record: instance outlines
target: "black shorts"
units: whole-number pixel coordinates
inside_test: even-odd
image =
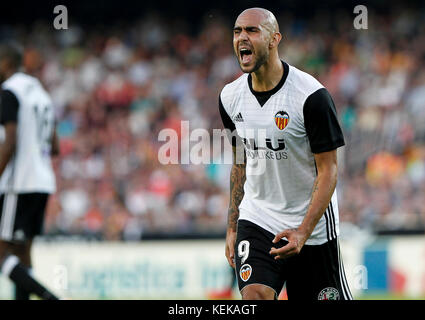
[[[20,194],[14,193],[6,193],[4,194],[0,194],[0,240],[7,241],[24,241],[32,238],[37,235],[41,234],[44,220],[44,214],[49,194],[45,193],[24,193]]]
[[[335,239],[321,245],[305,245],[299,254],[283,260],[275,260],[273,256],[269,254],[271,247],[278,248],[288,243],[283,240],[276,244],[272,243],[274,235],[268,231],[246,220],[238,220],[237,239],[235,245],[236,274],[240,291],[250,284],[262,284],[273,289],[277,297],[285,284],[289,300],[351,300],[352,298],[346,279],[342,262],[340,258],[338,241]]]

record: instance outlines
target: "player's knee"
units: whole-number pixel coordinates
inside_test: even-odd
[[[242,296],[243,300],[273,300],[275,296],[275,294],[274,290],[266,286],[258,284],[253,284],[246,287],[242,290]]]

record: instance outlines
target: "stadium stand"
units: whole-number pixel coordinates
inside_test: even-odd
[[[162,143],[157,139],[161,129],[173,128],[180,134],[181,120],[190,121],[191,129],[204,128],[210,132],[222,126],[218,112],[217,99],[220,88],[241,74],[231,47],[233,16],[220,13],[204,16],[195,31],[183,18],[168,19],[158,14],[147,13],[137,21],[89,28],[75,23],[65,32],[54,31],[48,21],[35,21],[30,26],[0,27],[0,39],[16,39],[25,46],[25,65],[30,72],[39,75],[51,94],[56,107],[62,153],[55,163],[59,190],[49,203],[45,228],[47,235],[79,235],[101,240],[133,240],[172,237],[207,237],[224,235],[227,217],[229,165],[161,165],[158,161],[158,151]],[[346,139],[346,146],[341,153],[339,182],[340,218],[343,224],[375,233],[408,232],[425,232],[425,39],[424,10],[402,10],[382,14],[369,10],[369,30],[355,30],[352,24],[353,16],[346,12],[335,15],[320,10],[308,19],[295,17],[287,12],[277,13],[283,38],[280,57],[289,63],[316,76],[330,91],[335,101]]]

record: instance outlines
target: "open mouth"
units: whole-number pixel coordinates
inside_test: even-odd
[[[250,49],[246,48],[241,48],[240,51],[241,62],[244,64],[247,64],[251,62],[252,58],[252,51]]]

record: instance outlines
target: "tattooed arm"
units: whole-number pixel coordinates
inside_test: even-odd
[[[237,157],[237,152],[238,148],[233,145],[233,165],[231,170],[230,183],[230,200],[228,214],[228,223],[226,235],[226,247],[225,254],[227,259],[230,266],[234,268],[235,267],[234,260],[234,247],[236,239],[237,223],[239,216],[239,206],[243,198],[244,194],[244,185],[246,178],[246,157],[244,149],[243,151],[243,163],[239,163],[242,161],[238,161],[240,157]]]
[[[239,206],[243,198],[244,194],[244,184],[246,179],[246,175],[245,171],[246,167],[246,159],[244,153],[243,163],[238,163],[236,151],[238,147],[232,147],[233,151],[233,155],[234,163],[231,170],[230,185],[230,200],[228,214],[228,228],[236,232],[236,226],[239,215]]]
[[[325,211],[331,200],[332,195],[335,189],[337,180],[337,159],[336,150],[332,150],[332,151],[314,154],[318,172],[314,185],[309,207],[302,223],[297,229],[286,230],[280,233],[274,238],[273,243],[277,243],[281,238],[286,237],[289,243],[281,248],[279,249],[272,248],[270,254],[276,255],[275,259],[286,258],[299,253]]]

